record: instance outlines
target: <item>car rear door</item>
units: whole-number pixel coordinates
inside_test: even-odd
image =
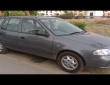
[[[0,37],[3,41],[5,43],[6,47],[11,49],[18,50],[18,44],[17,46],[18,38],[18,32],[20,20],[20,18],[15,18],[11,17],[13,18],[7,18],[7,19],[1,26],[0,33]]]

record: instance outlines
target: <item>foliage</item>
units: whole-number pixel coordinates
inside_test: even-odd
[[[58,17],[64,19],[72,19],[74,16],[72,12],[67,12],[67,13],[59,15]]]
[[[63,11],[65,14],[69,12],[67,11]]]
[[[35,16],[39,14],[38,13],[37,11],[29,11],[31,16]]]
[[[3,11],[3,16],[25,16],[25,12],[23,11]]]
[[[78,16],[83,16],[83,13],[79,13]]]
[[[25,16],[25,11],[3,11],[3,16]],[[35,16],[39,14],[38,13],[37,11],[29,11],[31,16]]]
[[[83,30],[87,30],[86,29],[85,26],[86,28],[86,23],[82,22],[70,22],[73,24]]]

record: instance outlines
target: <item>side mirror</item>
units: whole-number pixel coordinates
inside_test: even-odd
[[[49,36],[49,34],[43,31],[37,31],[37,33],[35,34],[42,36]]]

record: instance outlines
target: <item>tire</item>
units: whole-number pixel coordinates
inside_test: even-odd
[[[8,50],[2,42],[0,40],[0,54],[5,54]]]
[[[83,60],[80,58],[80,56],[76,55],[75,53],[72,53],[72,52],[65,52],[60,54],[58,57],[57,61],[60,68],[63,69],[65,71],[70,73],[77,73],[83,70],[84,67],[84,63]],[[70,68],[69,66],[71,65],[71,66],[74,66],[74,68]],[[74,60],[74,63],[71,62]],[[65,63],[67,64],[65,65]],[[72,60],[72,59],[74,59]],[[68,65],[66,66],[66,65]],[[67,56],[68,56],[68,57]],[[65,61],[65,62],[64,61]],[[68,62],[69,61],[69,62]]]

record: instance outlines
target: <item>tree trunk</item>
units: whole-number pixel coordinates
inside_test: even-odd
[[[2,11],[0,11],[0,17],[2,17]]]
[[[29,11],[25,11],[25,14],[26,16],[30,16],[30,12]]]

